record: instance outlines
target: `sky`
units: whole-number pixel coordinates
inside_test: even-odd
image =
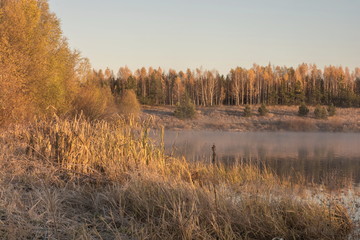
[[[180,70],[193,69],[200,67],[211,70],[215,69],[226,75],[230,69],[238,66],[249,68],[255,63],[261,65],[297,66],[302,63],[314,63],[321,67],[328,65],[341,65],[353,69],[360,66],[360,1],[354,0],[189,0],[49,0],[50,8],[60,19],[63,32],[68,39],[71,48],[79,50],[83,56],[89,58],[94,68],[101,69],[108,67],[116,73],[120,67],[127,65],[132,70],[143,67],[149,67]]]

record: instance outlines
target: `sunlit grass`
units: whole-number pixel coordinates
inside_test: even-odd
[[[129,237],[137,239],[271,239],[275,237],[281,237],[285,239],[346,239],[353,227],[345,207],[335,201],[331,204],[302,197],[301,192],[293,189],[301,189],[302,182],[292,183],[281,181],[270,171],[245,164],[231,167],[190,162],[165,155],[162,145],[157,146],[149,136],[150,120],[140,121],[130,118],[107,122],[103,121],[89,122],[80,117],[72,120],[62,120],[55,117],[48,121],[39,120],[27,127],[16,126],[2,133],[0,139],[0,179],[1,183],[0,196],[0,237],[7,239],[45,238],[54,239],[125,239]]]

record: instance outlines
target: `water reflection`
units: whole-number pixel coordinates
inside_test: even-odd
[[[199,161],[210,162],[211,158],[211,146],[215,143],[217,152],[218,159],[228,165],[248,163],[257,164],[261,167],[265,165],[269,167],[280,176],[286,178],[291,178],[300,175],[305,177],[305,181],[309,182],[331,184],[335,181],[345,181],[350,180],[360,184],[360,134],[354,133],[315,133],[271,132],[240,133],[234,132],[194,131],[167,131],[165,134],[165,148],[167,152],[178,156],[184,156],[191,161]]]

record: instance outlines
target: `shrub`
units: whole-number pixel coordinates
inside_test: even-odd
[[[186,95],[182,96],[181,101],[178,103],[174,112],[174,114],[177,118],[184,119],[190,119],[195,117],[196,112],[195,105],[192,103],[190,98],[185,94]]]
[[[269,109],[267,109],[265,104],[263,104],[259,107],[258,111],[261,117],[262,116],[266,116],[269,111],[267,110]]]
[[[336,106],[335,108],[334,104],[330,104],[327,109],[328,113],[328,116],[334,116],[336,113]]]
[[[246,105],[244,109],[244,115],[245,117],[249,117],[253,115],[252,114],[251,109],[249,105]]]
[[[325,107],[322,107],[318,105],[318,107],[317,105],[314,111],[315,118],[320,119],[326,119],[328,115],[328,113]]]
[[[125,90],[118,104],[118,109],[120,114],[129,115],[131,114],[136,116],[137,115],[139,114],[141,109],[139,101],[138,102],[135,92],[131,89],[127,89],[129,90]]]
[[[103,118],[105,115],[109,106],[114,104],[114,99],[109,89],[98,85],[94,83],[90,83],[80,87],[77,95],[76,95],[73,103],[75,113],[81,113],[87,118],[93,120]]]
[[[299,107],[298,115],[301,116],[307,116],[309,112],[309,108],[304,104],[306,103],[302,103]]]

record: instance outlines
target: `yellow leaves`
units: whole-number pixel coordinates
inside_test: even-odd
[[[126,66],[124,67],[120,67],[119,71],[118,72],[118,76],[122,81],[126,81],[132,74],[131,70]]]
[[[288,81],[289,78],[289,74],[287,73],[283,75],[283,77],[284,81]]]
[[[88,58],[78,58],[77,62],[76,60],[75,72],[77,80],[80,83],[85,83],[91,77],[92,71],[90,62]]]
[[[27,26],[26,27],[31,31],[35,31],[35,28],[37,28],[40,22],[41,12],[37,5],[37,1],[33,0],[23,0],[22,2],[22,6],[24,10],[24,17],[25,17],[27,22]]]
[[[256,75],[254,70],[252,69],[251,68],[248,72],[248,77],[250,82],[253,82],[255,79],[255,75]]]
[[[49,109],[56,109],[57,114],[62,114],[69,110],[72,96],[72,82],[75,77],[75,68],[76,56],[69,49],[67,43],[63,38],[58,20],[54,14],[50,13],[47,1],[39,0],[7,0],[0,6],[0,37],[0,88],[2,92],[0,96],[0,102],[8,102],[2,105],[3,111],[8,112],[7,116],[12,116],[13,119],[20,119],[12,113],[20,115],[24,105],[28,109],[33,108],[32,114],[45,114],[49,113]],[[5,101],[7,98],[12,99]]]
[[[271,76],[266,70],[263,75],[263,77],[265,81],[269,81],[271,78]]]

